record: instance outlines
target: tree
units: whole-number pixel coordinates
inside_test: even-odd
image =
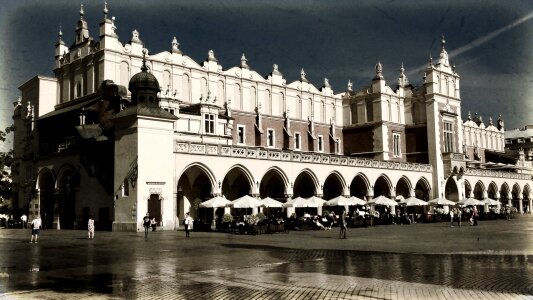
[[[12,149],[6,152],[0,152],[0,210],[6,205],[6,201],[10,199],[12,194],[13,187],[12,180],[11,168],[14,162],[13,155],[13,151]],[[10,125],[12,126],[7,127],[4,131],[0,130],[0,143],[4,143],[6,140],[6,136],[14,130],[14,125]]]

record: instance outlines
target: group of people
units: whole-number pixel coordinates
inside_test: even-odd
[[[457,224],[460,228],[461,226],[463,210],[461,208],[453,207],[454,208],[450,208],[449,212],[450,220],[450,226],[453,227],[455,219],[457,222]],[[478,209],[474,206],[470,213],[470,209],[469,209],[465,212],[470,215],[469,221],[471,226],[476,226],[478,225],[479,213]]]
[[[144,218],[143,217],[142,223],[144,228],[145,238],[146,240],[148,237],[148,233],[152,228],[152,231],[156,231],[157,223],[155,217],[150,217],[149,213],[148,212]],[[186,238],[190,238],[190,228],[192,227],[193,221],[188,212],[187,212],[182,222],[183,222],[184,227],[186,236]]]

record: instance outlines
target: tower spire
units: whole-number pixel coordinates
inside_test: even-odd
[[[107,6],[107,0],[104,0],[104,7],[103,11],[104,15],[104,19],[107,19],[108,11],[109,13]]]
[[[143,49],[142,54],[143,52],[143,57],[141,69],[142,72],[147,72],[148,69],[146,65],[146,51],[147,53],[146,49]]]

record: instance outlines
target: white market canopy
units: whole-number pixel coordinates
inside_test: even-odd
[[[429,201],[430,206],[431,205],[444,205],[442,206],[456,205],[456,203],[447,199],[443,198],[436,198]]]
[[[230,202],[228,205],[234,208],[253,208],[261,206],[262,204],[260,201],[255,198],[248,195],[246,195],[241,197]]]
[[[331,206],[349,206],[362,205],[366,205],[366,201],[363,200],[354,196],[348,197],[342,196],[342,195],[331,199],[325,202],[324,205]]]
[[[403,200],[403,201],[400,202],[401,205],[410,206],[423,206],[428,205],[428,202],[425,201],[417,198],[413,196]]]
[[[223,196],[217,196],[215,197],[199,204],[200,207],[211,208],[225,207],[227,205],[231,203],[229,200],[228,200]]]
[[[322,206],[325,201],[325,200],[322,199],[318,197],[311,197],[306,199],[299,197],[292,199],[283,204],[284,207],[292,207],[299,208],[308,207],[312,207],[314,208]]]
[[[485,203],[481,201],[474,198],[467,198],[462,200],[457,203],[458,204],[466,206],[472,206],[485,205]]]
[[[367,202],[369,204],[377,205],[394,206],[399,204],[396,201],[386,197],[382,195],[372,199]]]
[[[261,204],[262,207],[271,208],[281,208],[283,205],[283,203],[274,199],[270,198],[271,197],[267,197],[260,200]]]
[[[500,203],[499,201],[489,198],[485,198],[487,199],[482,200],[483,203],[488,205],[490,206],[499,205]]]

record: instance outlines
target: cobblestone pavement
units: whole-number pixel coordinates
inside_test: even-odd
[[[43,230],[38,244],[28,243],[31,230],[13,229],[0,229],[0,299],[449,299],[533,299],[533,217],[522,217],[509,222],[504,220],[483,222],[478,226],[451,227],[445,223],[383,226],[348,229],[348,239],[338,239],[338,228],[330,231],[309,231],[256,235],[192,232],[190,239],[185,239],[183,231],[150,232],[148,240],[144,239],[143,233],[96,232],[95,240],[87,240],[85,231]]]

